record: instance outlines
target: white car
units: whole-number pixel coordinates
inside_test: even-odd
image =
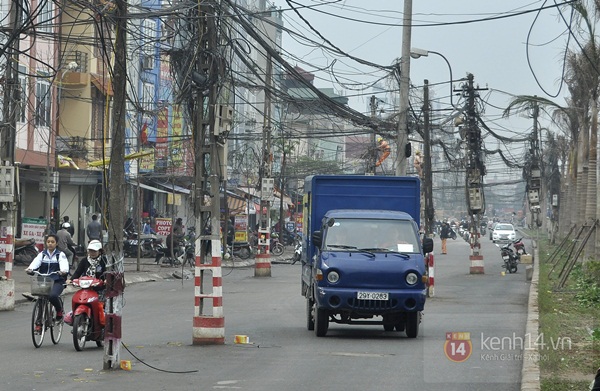
[[[494,227],[492,235],[492,239],[494,243],[499,242],[503,242],[514,241],[516,238],[516,233],[513,225],[506,223],[499,223]]]

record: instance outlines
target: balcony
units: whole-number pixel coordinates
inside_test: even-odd
[[[56,80],[60,83],[59,85],[66,88],[83,88],[90,84],[90,75],[88,71],[88,53],[80,51],[72,51],[65,53]],[[76,63],[76,67],[72,67],[75,65]]]

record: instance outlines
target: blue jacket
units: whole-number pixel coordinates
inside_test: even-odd
[[[57,249],[51,254],[49,253],[47,249],[45,249],[34,258],[27,269],[36,270],[40,273],[45,274],[56,272],[62,272],[66,275],[69,271],[69,263],[65,254],[61,251]],[[64,277],[54,273],[51,277],[54,281],[64,281]]]

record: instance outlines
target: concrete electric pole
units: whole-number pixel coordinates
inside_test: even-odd
[[[481,131],[478,124],[478,115],[475,104],[475,99],[478,95],[477,92],[483,89],[475,88],[473,84],[474,76],[468,73],[467,80],[467,84],[463,86],[463,94],[467,101],[466,114],[467,117],[465,135],[467,147],[466,188],[467,212],[468,210],[470,221],[470,244],[471,248],[470,263],[470,274],[484,274],[484,261],[479,240],[480,238],[480,224],[481,216],[485,211],[485,207],[483,187],[483,177],[485,174],[485,167],[484,163],[481,159],[482,153],[482,144]]]
[[[103,183],[109,190],[109,210],[108,243],[104,243],[108,250],[109,262],[106,281],[106,321],[105,330],[104,369],[115,369],[120,367],[120,354],[124,281],[123,250],[123,238],[125,186],[125,170],[124,166],[126,115],[127,57],[127,28],[128,6],[126,0],[116,0],[115,19],[115,53],[113,71],[113,82],[114,98],[111,128],[110,177],[109,184]]]
[[[272,61],[271,56],[267,53],[266,64],[266,76],[264,106],[263,135],[263,155],[260,172],[261,199],[260,204],[260,217],[258,233],[259,239],[258,246],[259,250],[255,260],[255,277],[271,277],[270,248],[270,200],[273,194],[274,181],[272,177],[271,115],[271,99]],[[283,189],[281,189],[281,197],[283,197]]]
[[[198,55],[195,66],[198,73],[205,75],[209,86],[207,103],[203,92],[205,86],[197,86],[194,113],[194,151],[195,155],[194,192],[194,214],[196,221],[196,239],[195,256],[196,260],[195,275],[195,292],[192,343],[196,345],[212,345],[225,343],[224,316],[222,298],[222,261],[220,229],[220,182],[223,177],[226,181],[225,162],[220,161],[225,158],[224,144],[220,120],[230,122],[232,113],[228,106],[219,104],[220,81],[223,80],[223,65],[218,54],[218,31],[216,21],[221,10],[216,1],[208,1],[198,5],[196,18],[190,22],[197,28],[198,45],[197,49]],[[205,301],[211,301],[212,313],[205,312]],[[204,280],[208,272],[211,279]]]
[[[0,310],[14,310],[15,298],[14,292],[15,287],[12,275],[14,248],[14,240],[16,232],[17,190],[15,179],[19,177],[15,165],[15,151],[16,123],[18,110],[17,105],[20,99],[18,74],[19,54],[19,32],[21,28],[22,5],[20,1],[12,1],[9,13],[11,32],[6,51],[6,67],[4,79],[3,117],[3,123],[1,127],[0,140],[0,226],[2,234],[0,240],[4,248],[4,257],[5,279],[0,279]]]
[[[424,104],[423,108],[424,128],[424,145],[423,170],[424,178],[423,183],[424,201],[424,223],[425,233],[428,238],[433,234],[434,220],[433,190],[433,181],[431,157],[430,113],[429,90],[429,85],[428,80],[424,80]]]
[[[412,0],[404,0],[403,32],[402,35],[402,52],[400,66],[400,93],[399,112],[397,130],[397,155],[396,176],[402,176],[406,175],[407,169],[407,158],[409,157],[408,148],[408,120],[410,73],[410,55],[411,39],[412,17]]]

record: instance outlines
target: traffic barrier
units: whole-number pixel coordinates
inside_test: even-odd
[[[268,231],[259,234],[265,237],[259,239],[259,252],[255,258],[255,277],[271,277],[270,245],[270,232]]]
[[[470,239],[470,244],[471,250],[469,259],[470,261],[470,274],[484,274],[484,259],[482,254],[481,256],[481,246],[479,242],[480,236],[478,230],[472,229]],[[476,243],[476,238],[478,239]]]
[[[13,228],[10,226],[7,227],[7,234],[3,245],[6,251],[4,263],[5,271],[4,279],[0,280],[0,311],[14,310],[15,304],[15,283],[12,277],[14,246],[14,241]]]
[[[427,293],[428,297],[433,297],[435,293],[434,290],[434,253],[432,252],[428,254],[427,253],[426,263],[427,261],[428,273],[428,289]]]

